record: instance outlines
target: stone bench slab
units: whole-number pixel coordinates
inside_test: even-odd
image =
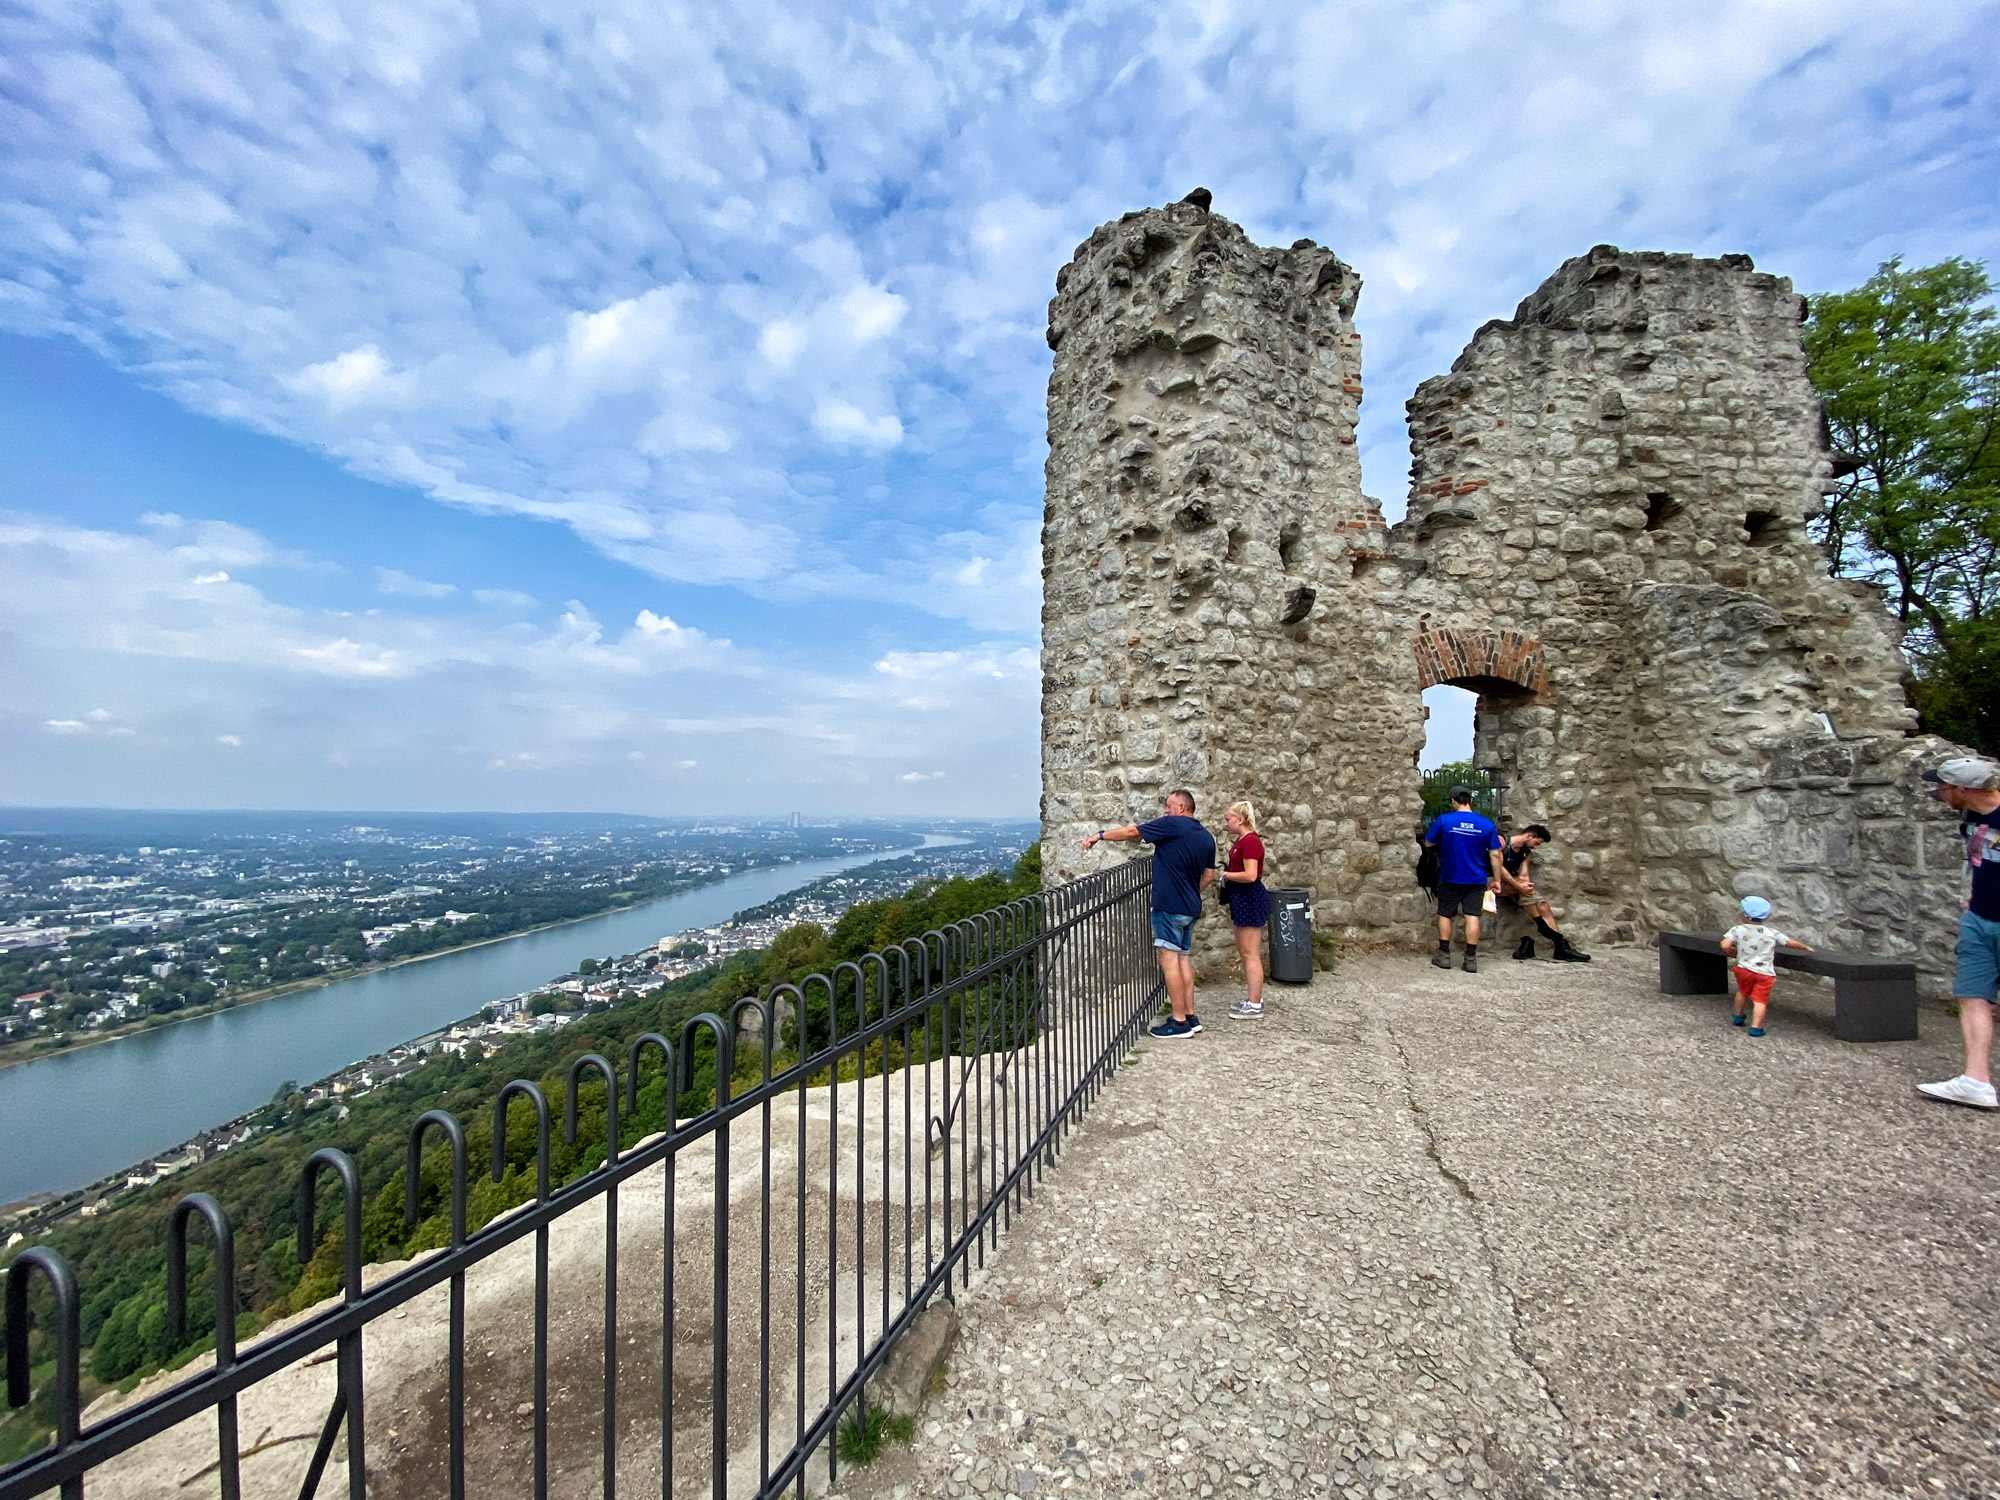
[[[1834,979],[1835,986],[1835,1036],[1849,1042],[1906,1041],[1919,1038],[1915,962],[1833,952],[1809,952],[1780,948],[1775,958],[1778,968]],[[1664,930],[1658,937],[1661,994],[1727,994],[1729,961],[1716,934]]]

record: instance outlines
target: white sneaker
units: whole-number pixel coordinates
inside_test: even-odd
[[[1228,1014],[1230,1019],[1261,1019],[1264,1013],[1263,1007],[1261,1003],[1253,1005],[1246,1000],[1237,1002]]]
[[[1932,1099],[1984,1110],[2000,1109],[2000,1100],[1992,1083],[1975,1080],[1964,1074],[1947,1081],[1917,1085],[1919,1092]]]

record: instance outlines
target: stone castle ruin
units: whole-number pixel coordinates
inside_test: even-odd
[[[1482,327],[1448,373],[1423,383],[1408,405],[1413,461],[1407,517],[1391,527],[1362,487],[1354,434],[1362,393],[1357,274],[1322,246],[1259,247],[1197,194],[1102,225],[1059,273],[1051,308],[1043,653],[1043,861],[1056,882],[1123,855],[1077,850],[1089,830],[1152,816],[1168,788],[1190,786],[1212,827],[1239,796],[1258,804],[1276,883],[1312,890],[1317,924],[1357,944],[1426,942],[1427,899],[1414,882],[1425,687],[1448,682],[1478,693],[1474,757],[1499,786],[1502,827],[1545,822],[1557,837],[1535,860],[1566,927],[1584,943],[1643,944],[1657,929],[1725,927],[1742,893],[1768,894],[1786,929],[1817,945],[1917,960],[1933,987],[1948,970],[1961,863],[1952,815],[1925,795],[1917,773],[1960,748],[1916,732],[1894,625],[1873,589],[1832,578],[1806,529],[1833,475],[1801,345],[1802,298],[1742,255],[1710,259],[1600,247],[1563,265],[1507,319]],[[1212,953],[1229,943],[1214,920],[1202,925]]]

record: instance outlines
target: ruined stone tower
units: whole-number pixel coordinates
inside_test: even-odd
[[[1957,872],[1948,816],[1923,797],[1915,772],[1951,747],[1916,738],[1892,622],[1872,589],[1832,578],[1804,523],[1819,511],[1831,474],[1798,330],[1805,308],[1787,280],[1754,271],[1749,258],[1625,253],[1604,245],[1564,265],[1507,320],[1483,327],[1449,374],[1423,383],[1409,405],[1414,460],[1408,513],[1392,542],[1426,680],[1453,680],[1464,644],[1511,637],[1534,655],[1536,676],[1483,684],[1474,757],[1504,784],[1507,816],[1561,830],[1546,858],[1575,923],[1613,941],[1640,941],[1662,927],[1716,927],[1730,920],[1740,894],[1764,893],[1815,942],[1893,956],[1943,941]]]
[[[1262,249],[1200,201],[1188,201],[1101,227],[1059,274],[1048,333],[1056,358],[1050,389],[1043,628],[1045,868],[1060,881],[1088,866],[1076,842],[1093,828],[1154,816],[1167,789],[1186,785],[1214,827],[1227,801],[1244,796],[1258,803],[1278,883],[1312,886],[1330,872],[1379,868],[1381,836],[1414,806],[1406,786],[1377,808],[1380,756],[1408,766],[1422,739],[1417,691],[1392,623],[1355,608],[1345,586],[1385,555],[1380,510],[1362,495],[1354,432],[1361,397],[1359,340],[1351,324],[1359,278],[1328,251],[1305,240],[1288,250]],[[1405,873],[1393,883],[1414,914],[1416,900]]]
[[[1424,383],[1409,406],[1414,460],[1407,518],[1390,529],[1361,489],[1353,432],[1361,395],[1356,273],[1309,240],[1283,251],[1256,246],[1198,195],[1100,227],[1056,278],[1044,543],[1044,862],[1054,881],[1121,854],[1077,852],[1089,829],[1153,816],[1170,786],[1190,786],[1214,829],[1228,800],[1248,796],[1262,812],[1276,883],[1311,888],[1319,924],[1357,942],[1418,942],[1428,905],[1412,881],[1423,688],[1453,682],[1480,694],[1474,755],[1502,788],[1502,824],[1548,823],[1557,839],[1536,861],[1568,927],[1586,941],[1644,943],[1659,928],[1723,926],[1741,893],[1770,895],[1791,931],[1822,945],[1917,958],[1934,983],[1947,969],[1958,869],[1950,816],[1923,795],[1916,771],[1961,748],[1915,734],[1892,623],[1872,590],[1832,578],[1804,529],[1831,475],[1799,339],[1802,299],[1745,258],[1623,253],[1605,246],[1565,264],[1508,319],[1484,326],[1448,374]],[[1208,921],[1208,952],[1228,944],[1224,923]]]

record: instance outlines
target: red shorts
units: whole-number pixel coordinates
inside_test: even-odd
[[[1737,965],[1734,970],[1739,998],[1742,1002],[1750,1004],[1767,1004],[1769,995],[1775,982],[1775,976],[1755,972]]]

